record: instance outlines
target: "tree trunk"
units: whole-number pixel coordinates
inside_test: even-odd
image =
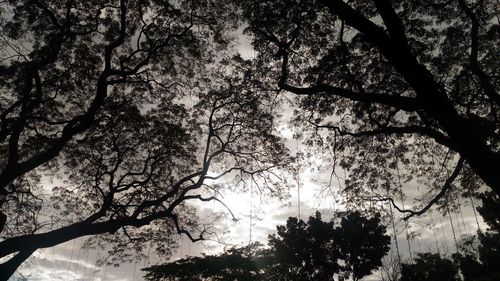
[[[0,281],[7,281],[16,271],[21,264],[29,257],[30,257],[34,250],[23,250],[14,255],[13,257],[6,262],[2,264],[0,264]]]
[[[500,196],[500,155],[492,150],[486,143],[487,128],[477,122],[461,116],[448,98],[445,90],[435,79],[432,73],[423,65],[419,63],[408,44],[402,23],[388,1],[376,1],[377,7],[387,29],[388,34],[385,31],[341,0],[319,0],[329,9],[331,13],[337,15],[349,25],[361,32],[367,40],[376,46],[382,54],[402,76],[415,92],[426,113],[438,122],[442,130],[446,133],[453,144],[450,148],[464,157],[469,165],[486,184],[496,193]]]

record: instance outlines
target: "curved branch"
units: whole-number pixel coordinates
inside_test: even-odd
[[[434,196],[422,209],[416,211],[408,209],[403,209],[398,206],[394,201],[395,200],[389,197],[387,198],[380,198],[379,201],[387,201],[391,202],[392,206],[401,213],[409,214],[402,219],[407,220],[414,216],[419,216],[423,214],[427,211],[436,203],[442,198],[444,197],[447,192],[452,188],[453,181],[457,178],[461,171],[465,160],[462,156],[461,156],[456,165],[454,170],[445,182],[439,193]]]
[[[185,200],[196,199],[207,202],[210,201],[216,201],[225,207],[226,210],[231,214],[232,218],[233,221],[237,221],[239,220],[234,214],[230,208],[221,200],[215,196],[205,197],[200,196],[202,195],[188,195],[184,196],[184,198]]]
[[[177,215],[173,213],[172,213],[167,217],[170,217],[174,223],[176,229],[179,235],[180,234],[185,234],[193,243],[196,242],[201,241],[205,239],[203,236],[203,235],[206,231],[204,230],[199,234],[197,238],[193,237],[193,236],[191,233],[180,226]]]

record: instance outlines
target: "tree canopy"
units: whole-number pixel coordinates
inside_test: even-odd
[[[465,239],[459,247],[458,251],[450,257],[444,257],[434,253],[419,253],[416,259],[410,263],[403,263],[401,266],[401,281],[422,280],[441,280],[490,281],[497,280],[500,276],[500,270],[498,270],[498,263],[500,260],[500,238],[498,232],[478,232],[478,236]]]
[[[500,271],[497,266],[500,260],[500,240],[499,231],[496,227],[496,221],[488,219],[493,212],[488,212],[487,210],[499,207],[497,195],[492,193],[487,193],[483,195],[483,200],[489,202],[478,208],[481,215],[486,215],[483,220],[488,223],[490,228],[485,231],[478,230],[477,236],[469,236],[464,238],[457,246],[457,251],[451,255],[451,257],[442,256],[438,253],[422,253],[418,254],[416,259],[409,263],[403,263],[401,266],[401,281],[418,280],[456,280],[473,281],[471,280],[484,281],[497,280],[500,276]]]
[[[470,281],[474,280],[483,281],[490,281],[497,280],[500,276],[500,271],[498,268],[498,263],[500,260],[500,236],[498,232],[489,232],[483,233],[479,232],[477,237],[472,237],[464,242],[459,251],[453,255],[453,259],[460,269],[464,281]]]
[[[414,205],[420,205],[418,210],[405,210],[396,204],[393,205],[410,216],[422,214],[434,204],[448,202],[442,198],[478,188],[484,183],[496,193],[500,195],[500,175],[496,167],[500,166],[500,103],[498,69],[499,22],[497,18],[498,6],[496,1],[412,1],[391,1],[385,0],[363,1],[322,0],[312,2],[303,0],[263,1],[241,1],[242,10],[248,22],[247,33],[253,37],[253,46],[258,52],[257,62],[259,79],[267,82],[270,87],[294,94],[298,97],[296,123],[306,128],[308,142],[329,152],[324,154],[334,165],[333,174],[338,175],[341,169],[347,170],[346,177],[336,176],[346,185],[343,189],[351,194],[347,202],[356,206],[360,199],[392,200],[400,188],[415,191],[417,187],[426,190]]]
[[[401,281],[412,281],[423,280],[436,281],[440,280],[447,281],[459,281],[460,279],[458,275],[459,271],[457,266],[450,260],[442,257],[438,254],[426,253],[421,253],[416,257],[414,262],[410,264],[402,263],[401,277]]]
[[[182,281],[209,280],[225,280],[229,281],[240,280],[256,281],[260,280],[264,280],[264,275],[263,268],[266,268],[271,258],[268,251],[262,248],[261,243],[253,243],[241,248],[233,247],[219,255],[206,255],[199,257],[190,257],[172,262],[163,264],[155,265],[142,270],[147,272],[145,278],[148,280],[177,280]]]
[[[264,194],[284,198],[293,160],[279,133],[280,113],[295,110],[290,124],[311,151],[320,150],[312,157],[321,157],[324,163],[332,163],[332,177],[337,177],[347,207],[362,207],[366,201],[388,201],[407,218],[427,212],[434,204],[449,205],[462,195],[472,196],[490,188],[484,199],[485,218],[498,229],[498,198],[489,194],[500,195],[500,111],[498,46],[500,42],[497,2],[490,0],[458,0],[454,1],[404,0],[343,1],[339,0],[230,1],[192,0],[161,1],[155,0],[72,1],[10,0],[0,2],[0,269],[0,280],[6,279],[35,251],[88,235],[90,246],[107,246],[114,263],[132,258],[127,248],[140,253],[146,242],[154,242],[156,253],[167,258],[175,246],[174,234],[181,234],[196,242],[213,232],[213,224],[197,214],[193,201],[216,201],[222,204],[221,190],[241,188],[251,180]],[[332,252],[346,257],[343,264],[330,270],[341,272],[348,267],[354,279],[367,274],[363,269],[372,268],[375,252],[351,240],[363,238],[354,233],[334,238],[366,255],[345,256],[347,249],[337,248]],[[237,49],[243,27],[256,55],[251,59],[242,59]],[[309,228],[298,220],[289,226],[297,228],[297,234],[329,227],[319,223]],[[413,195],[412,209],[403,209],[394,198]],[[313,266],[299,268],[306,277],[318,274]],[[314,261],[331,264],[312,253],[305,265]],[[275,248],[292,246],[275,236]],[[345,222],[346,231],[360,223],[353,218]],[[320,233],[316,244],[331,240],[327,233]]]
[[[499,232],[500,234],[500,196],[492,192],[486,192],[480,195],[480,197],[482,202],[481,206],[477,208],[479,213],[492,231]]]
[[[240,248],[233,248],[219,255],[211,255],[200,257],[192,257],[143,269],[147,272],[146,279],[151,280],[282,280],[333,280],[335,274],[340,280],[358,280],[380,267],[382,258],[389,250],[390,238],[385,233],[385,227],[381,225],[378,214],[370,218],[365,217],[358,212],[350,212],[343,214],[338,225],[334,221],[328,222],[323,221],[319,212],[313,217],[309,217],[307,222],[290,216],[285,225],[277,226],[277,233],[269,236],[268,248],[264,248],[257,243]]]
[[[220,192],[231,184],[233,189],[250,179],[269,188],[261,192],[282,196],[286,179],[277,175],[276,170],[289,164],[288,152],[275,132],[273,95],[262,90],[257,93],[254,83],[250,86],[243,70],[245,62],[235,57],[236,52],[230,43],[232,29],[236,22],[230,3],[207,1],[4,1],[0,2],[1,13],[0,114],[0,259],[0,280],[7,280],[23,261],[38,249],[50,247],[79,237],[99,236],[90,240],[89,245],[105,245],[115,264],[136,256],[129,251],[139,251],[151,242],[157,254],[167,258],[175,247],[174,233],[185,235],[194,242],[211,234],[214,226],[197,214],[192,201],[220,201]]]
[[[495,216],[500,208],[500,197],[492,193],[485,193],[483,196],[483,205],[478,208],[479,212],[483,217],[484,221],[490,226],[486,231],[478,231],[477,237],[470,237],[464,241],[457,252],[452,257],[459,266],[465,281],[474,280],[487,281],[500,279],[500,270],[498,267],[500,260],[500,230],[497,216]]]

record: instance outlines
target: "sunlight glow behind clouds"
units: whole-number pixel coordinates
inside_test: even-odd
[[[267,240],[267,236],[275,231],[276,225],[285,224],[288,217],[298,215],[298,204],[300,204],[300,210],[301,218],[305,220],[317,210],[321,211],[325,219],[331,218],[334,212],[344,208],[336,204],[325,186],[328,184],[330,171],[313,171],[307,167],[302,167],[300,178],[300,200],[298,200],[298,191],[296,187],[290,189],[290,199],[285,203],[275,198],[262,200],[256,191],[240,193],[228,193],[224,195],[224,201],[240,221],[234,222],[229,219],[225,222],[225,227],[230,231],[223,238],[226,244],[221,244],[210,241],[193,245],[184,237],[180,238],[180,248],[176,252],[173,259],[182,258],[191,255],[197,255],[203,252],[212,253],[221,251],[229,245],[245,245],[251,241],[260,241],[265,244]],[[79,249],[83,239],[79,239],[75,242],[71,241],[50,249],[39,251],[23,265],[11,280],[22,280],[22,276],[34,281],[65,280],[100,280],[119,281],[142,280],[141,268],[148,265],[148,261],[129,264],[123,264],[118,269],[111,266],[103,266],[99,267],[95,265],[97,252],[94,250],[88,251]],[[434,213],[434,228],[427,227],[431,222],[431,216],[426,216],[410,220],[410,228],[418,231],[419,236],[408,244],[403,231],[399,230],[397,237],[400,251],[403,257],[409,258],[409,247],[417,251],[438,251],[442,253],[450,253],[455,249],[450,221],[448,217],[442,217]],[[464,209],[463,219],[453,217],[457,239],[462,235],[475,234],[477,226],[472,209]],[[246,36],[238,36],[238,51],[243,58],[250,59],[254,56],[254,51],[251,45],[251,40]],[[296,142],[293,138],[293,131],[285,125],[281,125],[279,131],[290,150],[296,150]],[[225,211],[224,207],[210,202],[200,207],[216,211]],[[283,124],[287,124],[293,111],[285,108],[282,113]],[[334,191],[339,190],[334,181],[331,187]],[[363,280],[377,280],[373,275]],[[388,234],[393,236],[392,229],[388,226]],[[243,27],[236,31],[241,34]],[[395,244],[392,239],[393,252]]]

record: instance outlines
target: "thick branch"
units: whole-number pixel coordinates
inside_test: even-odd
[[[449,138],[442,133],[434,129],[417,125],[410,125],[402,127],[397,127],[391,126],[381,127],[376,129],[364,131],[352,132],[346,131],[336,126],[327,124],[312,124],[318,128],[330,129],[334,130],[341,135],[347,135],[355,137],[370,136],[382,135],[399,134],[416,134],[429,137],[433,139],[437,142],[452,149],[454,145]]]
[[[478,77],[482,88],[490,100],[498,106],[500,106],[500,95],[496,93],[496,92],[488,76],[483,70],[480,66],[478,61],[479,47],[479,31],[480,23],[473,11],[469,8],[464,0],[459,0],[458,2],[460,7],[464,12],[470,20],[472,24],[471,29],[471,51],[469,59],[469,64],[470,62],[472,72]]]
[[[391,38],[396,41],[404,44],[405,48],[409,48],[407,44],[406,45],[407,40],[404,29],[403,24],[401,20],[392,7],[390,2],[386,0],[374,0],[375,4],[379,13],[380,14],[387,29]]]
[[[1,281],[8,280],[14,274],[17,269],[26,259],[30,257],[34,250],[24,250],[26,251],[21,251],[17,253],[10,259],[6,262],[2,264],[0,264],[0,279]]]
[[[366,38],[369,43],[373,44],[401,75],[416,93],[416,99],[426,114],[437,122],[442,129],[456,145],[452,148],[461,154],[486,184],[490,186],[496,193],[500,195],[500,175],[495,167],[500,166],[500,155],[490,148],[485,137],[489,134],[488,128],[473,120],[462,117],[457,111],[442,85],[438,83],[431,72],[425,66],[418,61],[402,35],[390,37],[378,26],[360,13],[341,0],[319,0],[328,8],[330,12],[356,29]],[[378,5],[382,18],[395,35],[402,32],[397,19],[394,19],[397,15],[387,1],[380,0]]]
[[[415,98],[374,93],[367,93],[355,92],[347,89],[321,84],[310,87],[301,88],[282,83],[280,86],[283,89],[298,95],[331,95],[350,99],[351,100],[366,103],[375,103],[397,108],[405,111],[412,112],[421,108],[419,101]]]

